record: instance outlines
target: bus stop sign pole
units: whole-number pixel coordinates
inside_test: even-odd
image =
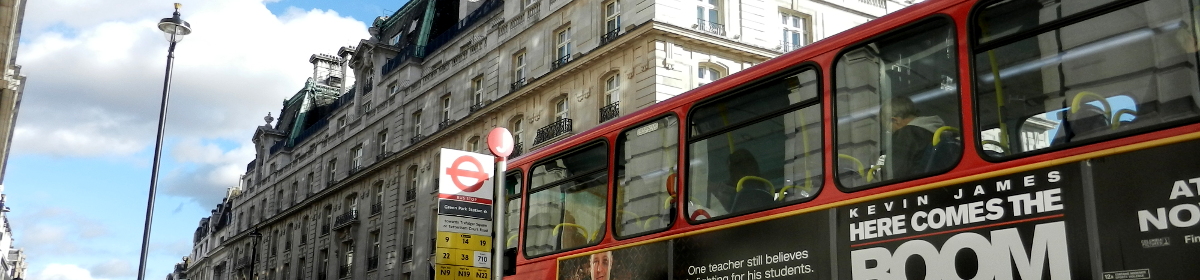
[[[504,263],[511,260],[505,260],[504,255],[507,245],[506,213],[507,195],[505,188],[505,172],[507,168],[507,158],[513,150],[513,138],[510,132],[502,127],[497,127],[490,132],[487,139],[488,148],[497,158],[494,182],[494,192],[498,198],[493,202],[493,236],[492,280],[503,280],[504,272]]]

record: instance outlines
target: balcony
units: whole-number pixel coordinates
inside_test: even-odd
[[[572,119],[564,118],[556,121],[544,127],[538,129],[534,141],[535,145],[542,143],[560,136],[573,132]]]
[[[412,261],[413,259],[413,246],[411,245],[407,245],[409,246],[404,246],[402,250],[402,261]]]
[[[357,210],[351,210],[336,217],[333,228],[335,230],[343,228],[358,222]]]
[[[780,44],[780,48],[782,52],[788,52],[793,51],[802,47],[804,45],[794,44],[786,41],[782,41]]]
[[[339,279],[348,278],[349,278],[352,267],[352,264],[349,264],[339,267],[339,271],[338,276],[339,274]]]
[[[619,101],[610,104],[604,107],[600,108],[599,112],[600,116],[600,122],[602,123],[620,116],[620,112]]]
[[[491,103],[489,102],[491,101],[482,101],[477,103],[470,106],[470,112],[473,113],[482,109]]]
[[[600,39],[601,43],[599,44],[604,45],[614,40],[621,35],[620,30],[621,29],[614,29],[609,31],[602,35]]]
[[[416,189],[412,187],[411,187],[405,190],[405,192],[406,202],[410,202],[415,200],[416,196]]]
[[[521,155],[523,152],[523,142],[518,142],[514,144],[512,153],[509,156],[509,158],[514,158]]]
[[[428,136],[421,134],[417,134],[417,135],[410,138],[410,145],[416,144],[417,143],[425,139]]]
[[[510,90],[514,92],[526,85],[526,80],[525,78],[521,78],[519,79],[518,79],[514,82],[510,84]]]
[[[376,203],[371,205],[371,215],[377,215],[381,213],[383,208],[382,204],[380,203]]]
[[[567,64],[571,61],[571,56],[568,52],[568,54],[564,54],[559,57],[552,62],[552,70],[555,69],[561,68],[561,67],[566,65]]]
[[[859,0],[860,3],[862,3],[880,8],[886,8],[886,1],[884,0]]]
[[[377,269],[379,265],[379,257],[380,256],[376,255],[374,256],[370,256],[367,261],[367,270],[369,271]]]
[[[698,20],[697,24],[695,28],[700,31],[703,32],[719,36],[725,36],[726,34],[724,25],[714,22],[710,22],[703,20]]]
[[[452,125],[458,121],[456,120],[449,119],[445,119],[438,124],[438,129],[439,131],[448,127]]]

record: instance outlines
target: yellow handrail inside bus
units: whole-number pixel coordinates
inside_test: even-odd
[[[937,146],[940,143],[941,139],[941,134],[946,131],[960,132],[958,131],[960,130],[956,128],[951,126],[942,126],[935,131],[933,135],[932,144],[933,146]]]
[[[1000,131],[1000,141],[1003,146],[1008,146],[1008,130],[1004,118],[1004,97],[1003,88],[994,50],[987,51],[996,93],[997,111],[998,122]],[[985,37],[989,33],[987,25],[982,21],[983,17],[979,17],[980,20],[979,25],[982,33]]]
[[[647,218],[646,219],[642,224],[643,229],[646,230],[650,230],[650,222],[654,220],[660,218],[657,216],[651,216]]]
[[[506,246],[508,245],[512,245],[513,241],[519,236],[517,235],[511,235],[506,242]]]
[[[595,235],[594,233],[589,235],[589,231],[584,227],[580,225],[572,223],[560,223],[552,229],[552,236],[556,237],[560,235],[560,229],[565,227],[570,227],[577,228],[582,231],[582,235],[586,238],[586,241],[590,243],[594,239]]]
[[[759,181],[765,183],[769,187],[770,193],[774,194],[775,192],[773,184],[768,180],[764,178],[755,176],[743,176],[738,182],[735,190],[738,192],[742,191],[743,185],[746,181]]]
[[[1136,119],[1136,111],[1129,109],[1120,109],[1114,113],[1111,120],[1112,124],[1112,129],[1114,130],[1118,129],[1121,123],[1120,121],[1120,117],[1125,114],[1133,115]]]
[[[994,140],[982,140],[981,143],[983,145],[988,145],[990,144],[995,146],[1001,149],[1004,154],[1008,154],[1009,150],[1008,147]]]
[[[728,127],[729,123],[727,114],[727,110],[725,107],[724,103],[720,103],[718,106],[719,112],[724,125]],[[732,131],[728,131],[730,132],[725,133],[730,151],[730,154],[734,154],[735,150],[734,140],[732,136]]]
[[[1111,107],[1105,97],[1095,93],[1087,91],[1083,91],[1076,94],[1071,103],[1070,112],[1071,114],[1075,114],[1080,110],[1082,101],[1086,97],[1090,97],[1094,99],[1103,105],[1103,111],[1106,117],[1111,117],[1112,115]]]
[[[853,161],[856,165],[857,167],[857,171],[860,176],[866,176],[866,174],[864,174],[864,166],[862,162],[852,156],[844,154],[838,154],[839,159],[845,159]]]

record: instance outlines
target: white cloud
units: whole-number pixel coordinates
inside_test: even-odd
[[[30,280],[99,280],[104,278],[94,278],[88,270],[72,264],[62,264],[55,263],[47,265],[38,275],[36,278]]]
[[[117,259],[111,259],[97,264],[91,267],[90,271],[97,277],[113,278],[130,277],[136,277],[136,272],[133,264],[127,260]]]
[[[171,157],[177,161],[192,163],[186,167],[168,174],[165,178],[164,190],[166,194],[189,198],[203,207],[212,207],[224,197],[227,188],[238,186],[239,177],[244,171],[248,160],[254,157],[253,144],[249,142],[229,151],[224,151],[216,144],[189,140],[180,143],[173,148]]]
[[[104,223],[91,219],[69,209],[57,207],[38,208],[28,214],[15,214],[10,216],[14,224],[20,225],[19,239],[21,246],[40,253],[45,256],[66,256],[97,253],[99,249],[82,245],[110,235],[109,228]]]
[[[14,153],[96,157],[127,156],[147,149],[154,143],[166,56],[167,43],[155,26],[158,19],[170,15],[170,6],[158,1],[140,0],[107,1],[50,0],[33,2],[27,11],[24,40],[18,59],[28,79],[14,141]],[[315,53],[335,53],[339,47],[355,44],[368,36],[364,23],[331,11],[293,9],[281,16],[272,15],[260,0],[216,0],[184,5],[183,18],[191,23],[195,32],[177,46],[167,136],[177,139],[226,139],[245,142],[267,112],[278,112],[283,99],[293,95],[312,72],[306,58]]]

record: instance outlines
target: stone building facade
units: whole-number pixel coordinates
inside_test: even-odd
[[[295,94],[285,100],[277,120],[269,116],[253,135],[257,157],[249,163],[240,183],[197,229],[195,250],[188,271],[189,279],[431,279],[436,197],[436,183],[439,147],[484,152],[486,133],[493,127],[507,127],[517,140],[517,156],[671,97],[908,5],[888,0],[808,1],[804,0],[730,1],[471,0],[453,1],[413,0],[391,16],[377,18],[370,29],[372,37],[332,55],[312,55],[313,77]],[[211,227],[227,217],[232,217],[220,228]]]

